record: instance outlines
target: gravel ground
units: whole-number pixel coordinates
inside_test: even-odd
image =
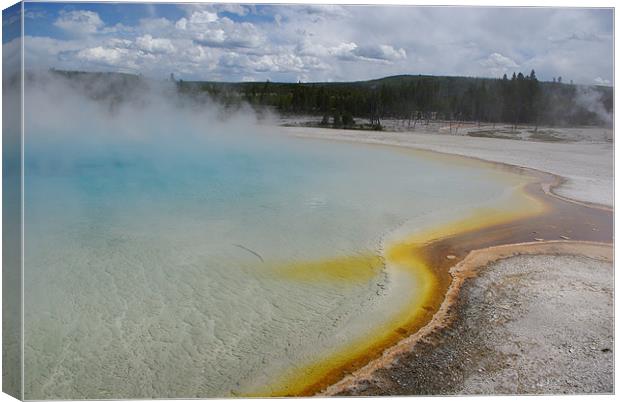
[[[522,255],[498,261],[483,268],[475,279],[466,281],[452,313],[454,319],[451,325],[416,345],[411,351],[403,354],[389,367],[377,370],[370,381],[366,380],[339,395],[411,395],[466,394],[556,394],[613,393],[613,263],[578,256]]]

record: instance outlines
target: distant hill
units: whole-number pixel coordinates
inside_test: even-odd
[[[269,108],[284,114],[292,113],[322,116],[325,123],[345,125],[355,117],[365,119],[372,125],[380,125],[381,119],[388,118],[411,119],[434,119],[552,125],[610,125],[613,112],[613,88],[602,86],[588,86],[538,81],[533,70],[528,76],[520,73],[498,79],[467,77],[416,75],[399,75],[364,81],[299,83],[191,81],[178,80],[173,82],[180,94],[199,99],[206,95],[227,106],[234,106],[244,102],[258,109]],[[139,90],[153,81],[137,75],[118,73],[96,73],[53,70],[53,73],[79,83],[99,96],[124,96],[128,91]]]

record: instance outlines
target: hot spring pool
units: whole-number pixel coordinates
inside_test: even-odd
[[[148,141],[97,142],[74,137],[68,142],[38,144],[26,142],[25,179],[25,397],[29,399],[191,397],[210,397],[273,393],[279,380],[344,351],[351,343],[371,339],[412,303],[420,287],[416,276],[390,268],[383,255],[386,245],[410,234],[468,216],[482,206],[509,213],[526,178],[479,163],[378,146],[286,138],[278,135],[248,136],[209,135],[199,141],[153,137]]]

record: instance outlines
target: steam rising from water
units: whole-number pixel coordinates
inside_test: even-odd
[[[613,111],[608,111],[603,102],[603,93],[591,87],[585,86],[577,86],[575,101],[578,105],[595,114],[605,126],[611,127],[613,123]]]
[[[78,159],[105,153],[111,149],[141,152],[140,147],[156,143],[160,152],[153,154],[153,147],[147,150],[152,157],[160,157],[173,149],[176,153],[190,143],[204,143],[215,136],[231,141],[248,140],[258,135],[257,119],[251,108],[243,106],[238,110],[232,112],[214,103],[207,97],[195,98],[183,97],[178,94],[174,83],[147,80],[115,75],[103,75],[99,77],[64,77],[56,73],[30,75],[25,87],[26,126],[28,154],[36,153],[37,157],[55,163],[70,163]],[[44,150],[59,146],[63,147],[63,153],[54,152],[46,154]]]
[[[356,340],[370,338],[411,300],[416,290],[415,280],[403,273],[396,277],[380,264],[384,238],[402,229],[403,234],[461,217],[467,212],[511,197],[520,181],[508,174],[492,172],[474,163],[455,165],[416,154],[379,147],[287,139],[269,133],[245,107],[232,114],[207,100],[182,98],[166,83],[159,85],[102,77],[103,83],[53,75],[31,77],[26,81],[25,174],[25,395],[26,399],[211,397],[231,396],[266,388],[293,368],[316,363]]]

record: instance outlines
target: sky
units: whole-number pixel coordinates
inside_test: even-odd
[[[51,3],[31,2],[25,4],[24,43],[26,69],[48,68],[130,72],[163,79],[174,73],[176,78],[190,80],[311,82],[362,80],[400,74],[419,74],[498,77],[520,71],[527,75],[534,68],[539,79],[546,80],[561,76],[564,82],[611,85],[613,78],[613,11],[608,9],[562,8],[499,8],[463,7],[284,5],[121,3]],[[3,41],[7,44],[17,39],[6,34]]]

